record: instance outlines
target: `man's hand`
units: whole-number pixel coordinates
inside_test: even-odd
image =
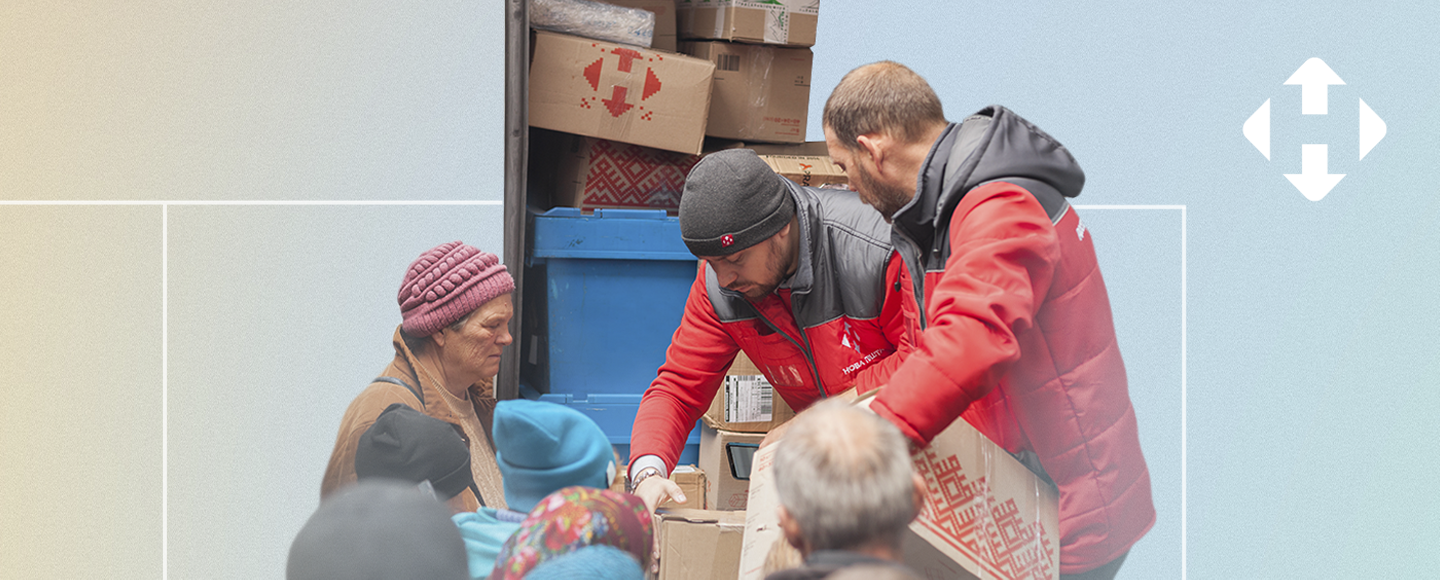
[[[642,500],[652,515],[658,507],[668,499],[672,499],[678,503],[684,504],[687,499],[680,487],[671,480],[658,476],[653,476],[643,479],[633,493]]]

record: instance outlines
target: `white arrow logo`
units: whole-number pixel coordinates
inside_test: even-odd
[[[1284,174],[1287,178],[1306,198],[1312,201],[1318,201],[1327,195],[1345,176],[1344,174],[1328,174],[1328,144],[1304,144],[1302,148],[1302,174]]]
[[[1302,114],[1309,115],[1324,115],[1328,113],[1328,86],[1345,84],[1334,71],[1319,58],[1310,58],[1283,84],[1288,85],[1302,85]]]
[[[1284,174],[1290,182],[1310,201],[1320,201],[1344,178],[1346,174],[1329,174],[1328,169],[1328,144],[1304,144],[1302,148],[1301,174]],[[1345,84],[1335,72],[1319,58],[1309,58],[1284,84],[1301,86],[1302,115],[1328,115],[1328,86]],[[1242,132],[1246,139],[1269,160],[1271,156],[1271,113],[1270,100],[1268,99],[1243,123]],[[1387,131],[1386,123],[1360,98],[1359,103],[1359,156],[1361,160],[1383,139]]]

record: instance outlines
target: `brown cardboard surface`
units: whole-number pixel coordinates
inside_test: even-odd
[[[807,48],[791,48],[712,41],[708,42],[682,42],[679,46],[680,52],[716,63],[713,92],[709,108],[706,134],[713,137],[765,142],[798,143],[805,142],[813,53]]]
[[[657,510],[660,521],[658,530],[660,553],[659,580],[734,580],[738,575],[740,552],[746,514],[738,511],[717,511],[685,509]]]
[[[848,185],[848,175],[827,156],[773,155],[759,155],[775,172],[800,185],[818,187],[825,185],[840,184]]]
[[[749,481],[737,479],[734,475],[725,446],[730,443],[759,444],[765,437],[765,433],[746,433],[718,430],[702,424],[699,457],[699,467],[706,473],[706,509],[719,510],[745,510],[749,493]]]
[[[677,36],[676,0],[597,0],[604,3],[631,8],[644,9],[655,14],[653,39],[650,48],[665,50],[672,52],[676,50]]]
[[[537,30],[533,38],[529,93],[529,122],[531,126],[697,155],[701,149],[713,81],[714,63],[681,55],[638,48]]]
[[[782,0],[777,4],[764,4],[751,0],[677,0],[678,33],[681,39],[708,39],[807,47],[815,45],[819,0]]]
[[[793,417],[795,413],[784,400],[773,392],[773,388],[754,364],[742,351],[736,355],[735,360],[727,371],[725,380],[702,419],[705,424],[714,429],[739,432],[766,433]],[[760,419],[752,421],[727,420],[727,404],[735,404],[733,408],[741,406],[735,398],[740,391],[748,390],[757,383],[760,390],[769,390],[770,412],[766,420],[762,410],[749,405],[748,413],[742,413],[745,417],[760,414]],[[753,397],[744,397],[745,401],[754,401]],[[731,415],[728,419],[737,419],[736,415]]]
[[[686,498],[686,504],[680,504],[668,499],[657,507],[678,509],[703,507],[705,503],[706,479],[704,471],[693,465],[677,466],[675,471],[671,473],[669,479],[680,487]],[[611,491],[625,492],[625,474],[629,473],[629,466],[625,465],[617,472],[623,475],[616,478],[610,487]]]
[[[997,579],[1053,579],[1059,577],[1058,493],[1015,459],[962,420],[958,420],[934,439],[930,446],[913,454],[916,468],[928,485],[927,501],[919,516],[910,526],[903,541],[904,562],[922,578]],[[761,579],[759,567],[778,533],[775,511],[778,501],[770,469],[776,444],[757,452],[752,465],[745,535],[741,558],[742,580]],[[874,398],[865,396],[857,403],[867,405]]]
[[[699,156],[572,134],[554,133],[559,138],[551,150],[544,152],[552,162],[549,174],[552,178],[551,198],[554,205],[586,209],[607,208],[677,210],[686,175],[699,160]]]

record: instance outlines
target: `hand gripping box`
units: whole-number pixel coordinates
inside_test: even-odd
[[[927,501],[917,519],[911,523],[903,541],[904,562],[922,578],[1042,580],[1059,578],[1058,492],[963,420],[957,420],[923,449],[913,453],[914,466],[927,483]],[[758,451],[753,458],[741,564],[741,580],[760,580],[764,560],[776,541],[782,541],[775,512],[779,502],[772,475],[774,451],[782,442]],[[858,404],[866,405],[874,398],[864,397]]]
[[[815,45],[819,0],[677,0],[678,34],[681,39],[708,39],[807,47]]]
[[[691,154],[701,153],[715,65],[708,61],[685,56],[537,30],[533,36],[528,105],[530,126]]]

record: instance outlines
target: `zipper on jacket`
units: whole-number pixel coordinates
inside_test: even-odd
[[[810,351],[808,338],[805,333],[805,329],[800,327],[797,321],[797,328],[805,344],[801,345],[786,333],[780,329],[772,322],[757,308],[746,299],[746,303],[767,326],[777,333],[784,337],[801,351],[804,355],[811,371],[822,399],[828,398],[814,361],[813,355]]]
[[[909,249],[914,249],[913,253],[897,249],[912,279],[911,289],[917,304],[917,313],[919,321],[919,327],[922,331],[928,327],[926,316],[924,295],[925,273],[923,269],[917,269],[920,252],[918,244],[901,230],[897,228],[893,232],[895,236],[905,243]]]

